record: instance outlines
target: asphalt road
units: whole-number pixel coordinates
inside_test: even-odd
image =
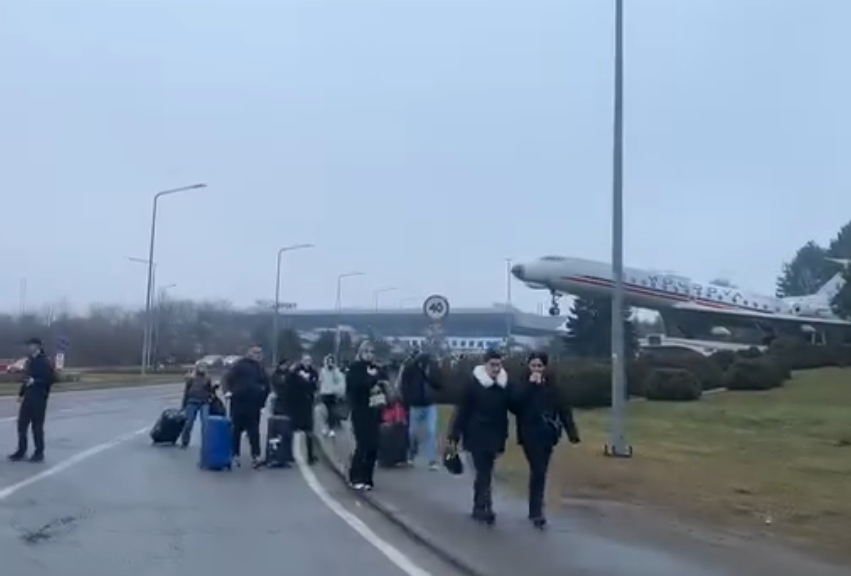
[[[360,505],[330,472],[321,467],[255,471],[247,467],[230,472],[208,472],[197,469],[197,449],[154,448],[146,434],[159,411],[177,402],[179,389],[174,386],[153,386],[145,388],[59,393],[50,399],[47,430],[47,461],[41,464],[0,462],[0,573],[18,576],[113,576],[184,575],[189,571],[216,576],[271,573],[345,575],[365,573],[377,576],[452,576],[454,571],[400,534],[372,511]],[[0,402],[0,448],[13,449],[15,401],[3,398]]]

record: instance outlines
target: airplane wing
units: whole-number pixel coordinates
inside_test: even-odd
[[[769,313],[732,308],[716,308],[688,302],[684,302],[673,306],[675,311],[709,314],[724,316],[741,320],[750,318],[775,322],[793,323],[799,325],[807,324],[814,325],[845,326],[851,326],[851,321],[830,317],[801,316],[792,314],[776,313]]]

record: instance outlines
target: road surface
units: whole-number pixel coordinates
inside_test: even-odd
[[[197,469],[197,449],[152,448],[146,433],[159,411],[179,401],[179,387],[153,386],[143,388],[62,393],[51,396],[47,428],[47,461],[43,464],[0,462],[0,573],[18,576],[130,576],[204,574],[217,575],[278,573],[335,575],[370,574],[376,576],[453,576],[453,570],[402,536],[380,516],[363,506],[323,467],[255,471],[247,467],[231,472],[208,472]],[[15,436],[15,400],[3,398],[0,402],[0,445],[11,452]]]

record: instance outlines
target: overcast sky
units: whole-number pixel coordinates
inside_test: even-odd
[[[158,190],[203,181],[210,188],[163,199],[157,241],[158,280],[174,297],[223,298],[242,305],[273,296],[276,250],[287,243],[314,242],[318,248],[284,257],[283,298],[304,308],[333,307],[337,274],[357,269],[368,275],[345,282],[344,304],[370,306],[374,289],[396,285],[401,291],[383,296],[388,307],[438,291],[458,305],[485,305],[505,298],[505,257],[521,260],[555,253],[610,261],[613,1],[605,0],[226,0],[0,0],[0,310],[18,310],[20,279],[26,277],[28,308],[67,298],[77,309],[96,301],[137,305],[144,300],[145,269],[124,257],[146,257],[152,195]],[[826,242],[851,215],[848,177],[851,86],[849,0],[627,0],[625,243],[627,265],[674,270],[706,281],[721,274],[743,287],[771,293],[780,264],[808,239]],[[531,310],[546,297],[517,284],[514,303]]]

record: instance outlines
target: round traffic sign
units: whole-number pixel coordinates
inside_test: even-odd
[[[450,306],[447,298],[440,295],[434,295],[427,297],[423,304],[423,311],[426,317],[433,321],[438,321],[443,319],[449,314]]]

